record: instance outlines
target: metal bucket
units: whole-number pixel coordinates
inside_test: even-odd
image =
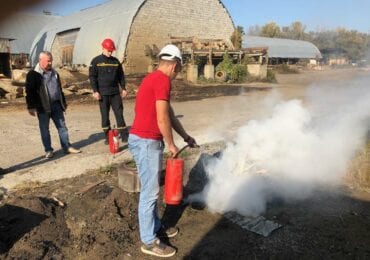
[[[140,192],[140,180],[136,168],[127,166],[127,163],[123,163],[118,166],[118,187],[127,192]]]

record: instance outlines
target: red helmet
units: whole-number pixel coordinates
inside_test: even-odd
[[[103,40],[102,45],[103,48],[111,52],[115,50],[116,50],[115,45],[112,39],[108,38],[107,38]]]

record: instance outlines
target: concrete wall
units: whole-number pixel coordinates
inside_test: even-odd
[[[228,41],[234,29],[233,23],[227,11],[219,0],[147,0],[139,10],[132,24],[127,45],[125,67],[126,73],[146,73],[151,61],[150,57],[145,56],[145,45],[151,46],[154,44],[160,49],[166,44],[171,42],[170,37],[196,37],[204,39],[223,39]]]
[[[264,65],[258,64],[248,64],[247,66],[249,74],[254,77],[262,78],[266,78],[267,74],[267,64],[262,64]]]
[[[345,58],[331,58],[329,59],[328,60],[328,65],[344,65],[348,64],[348,60]]]

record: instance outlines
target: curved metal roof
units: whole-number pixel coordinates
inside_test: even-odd
[[[14,39],[14,40],[10,42],[10,49],[11,53],[29,53],[32,44],[34,40],[35,35],[47,24],[60,17],[48,15],[42,15],[27,13],[18,13],[9,17],[5,20],[0,23],[0,37]]]
[[[307,41],[275,38],[260,37],[254,36],[244,36],[242,44],[243,48],[268,47],[268,56],[272,58],[307,58],[318,59],[323,58],[318,48],[313,44]]]
[[[70,15],[64,17],[46,25],[37,35],[32,45],[30,53],[32,66],[37,63],[39,53],[43,50],[50,51],[56,34],[74,29],[80,29],[75,42],[75,47],[73,53],[73,64],[89,64],[92,58],[101,53],[101,43],[103,39],[108,37],[113,39],[116,45],[117,53],[124,53],[131,25],[134,18],[140,7],[146,0],[112,0],[108,2],[94,7],[85,9]],[[120,59],[123,57],[116,57]]]

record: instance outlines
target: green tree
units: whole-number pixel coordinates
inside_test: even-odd
[[[224,53],[223,57],[223,61],[219,63],[216,67],[216,71],[222,71],[226,73],[227,77],[232,83],[241,82],[245,82],[248,77],[249,73],[248,72],[247,66],[242,64],[234,64],[233,60],[232,59],[228,53]]]

